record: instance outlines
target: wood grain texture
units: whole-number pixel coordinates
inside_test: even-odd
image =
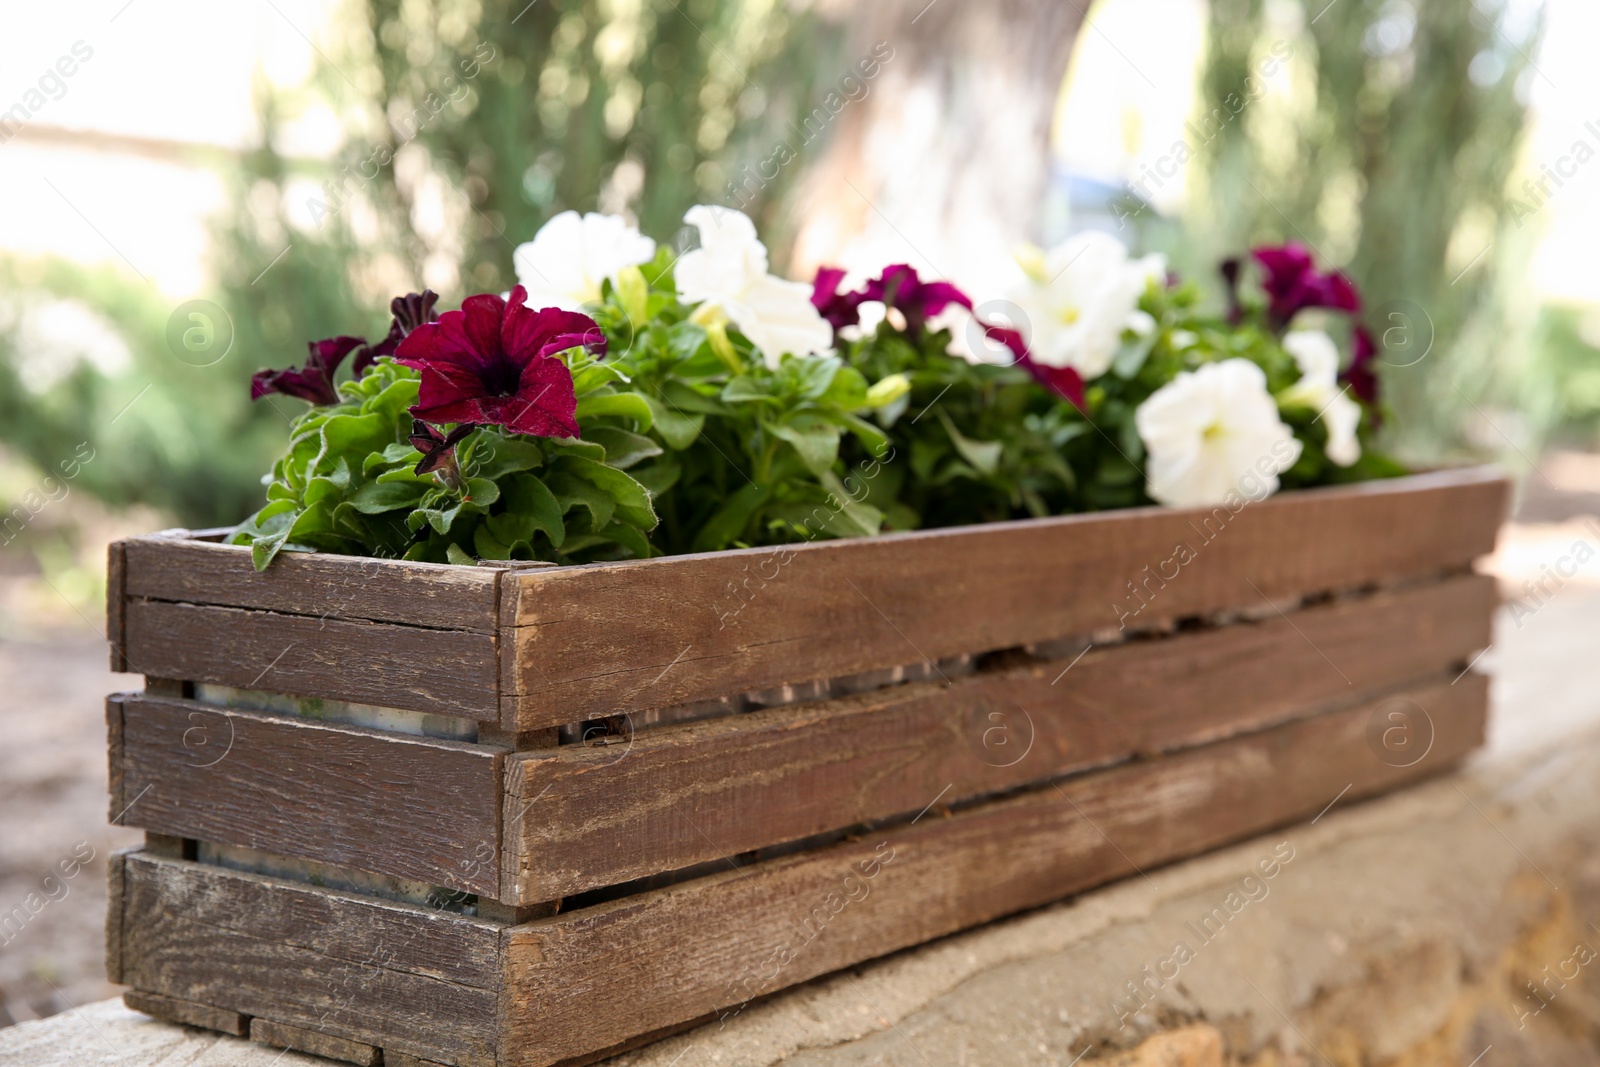
[[[122,771],[124,747],[123,722],[123,701],[128,698],[126,694],[113,694],[106,699],[105,714],[107,727],[108,773],[108,822],[114,825],[123,825],[126,805]]]
[[[249,608],[316,617],[397,623],[432,628],[491,632],[497,624],[497,572],[468,567],[317,553],[282,553],[264,573],[254,569],[249,548],[182,538],[150,537],[122,541],[126,555],[126,593],[129,597]]]
[[[1177,754],[1097,772],[955,814],[874,833],[863,840],[764,863],[513,928],[507,931],[507,1012],[501,1067],[542,1067],[651,1029],[720,1010],[726,1013],[753,998],[808,979],[1314,815],[1343,793],[1341,804],[1451,767],[1483,738],[1487,683],[1471,675],[1453,687],[1445,680],[1408,692],[1406,711],[1421,707],[1431,720],[1431,745],[1424,759],[1401,768],[1381,761],[1367,740],[1373,719],[1381,723],[1397,698],[1306,719]]]
[[[944,806],[1126,758],[1188,747],[1372,696],[1464,662],[1489,643],[1496,587],[1488,577],[1464,576],[1438,583],[1341,601],[1255,622],[1092,650],[1074,662],[1054,661],[964,678],[951,685],[919,684],[640,733],[623,747],[566,746],[543,753],[519,753],[508,760],[504,824],[505,901],[546,900],[919,810],[937,794]]]
[[[500,926],[464,916],[193,863],[134,854],[126,857],[124,981],[140,990],[206,1004],[345,1039],[465,1067],[492,1067],[496,1062],[498,997],[502,982]]]
[[[502,591],[503,725],[529,729],[625,710],[661,707],[750,690],[1088,634],[1124,623],[1137,628],[1220,611],[1260,607],[1265,599],[1377,585],[1460,570],[1491,549],[1508,500],[1508,481],[1497,469],[1474,468],[1284,494],[1239,510],[1145,508],[789,546],[507,573]]]
[[[107,549],[106,620],[106,638],[108,643],[111,672],[122,673],[130,671],[124,654],[125,640],[126,572],[125,541],[110,542]]]
[[[346,1039],[317,1031],[275,1022],[267,1019],[256,1018],[249,1021],[249,1039],[268,1046],[304,1052],[357,1065],[357,1067],[379,1067],[383,1059],[381,1050],[371,1045]]]
[[[494,897],[498,896],[497,850],[503,749],[213,706],[182,700],[127,696],[121,698],[123,729],[122,760],[114,774],[129,795],[143,795],[122,822],[157,832],[324,862]]]
[[[247,1016],[230,1010],[145,992],[130,990],[123,994],[124,1003],[128,1008],[167,1022],[207,1029],[240,1037],[249,1036],[250,1021]]]
[[[490,720],[497,718],[498,679],[495,634],[344,620],[132,598],[127,607],[127,656],[134,668],[147,674],[336,700]]]
[[[125,864],[126,856],[136,850],[126,849],[112,852],[108,858],[107,875],[107,914],[105,934],[105,960],[107,980],[114,984],[124,984],[123,945],[125,888],[126,890]]]

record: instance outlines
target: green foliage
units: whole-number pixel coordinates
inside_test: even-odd
[[[449,479],[414,472],[421,455],[409,442],[419,383],[418,372],[383,359],[360,379],[340,385],[340,404],[312,408],[295,420],[286,454],[276,463],[267,486],[267,504],[240,527],[232,542],[251,545],[257,568],[265,568],[280,550],[313,550],[464,564],[480,559],[533,559],[567,563],[652,555],[646,534],[657,524],[649,489],[625,470],[661,453],[649,439],[619,425],[609,412],[624,409],[617,401],[638,395],[615,387],[622,375],[578,352],[569,355],[579,398],[582,439],[530,438],[487,427],[474,431],[455,448],[457,473]]]
[[[55,259],[0,261],[0,290],[7,296],[0,308],[0,439],[43,471],[53,471],[86,442],[94,455],[74,481],[74,488],[116,506],[143,504],[157,507],[196,528],[233,522],[259,501],[258,475],[280,448],[286,416],[270,404],[251,406],[248,393],[250,366],[236,344],[225,354],[175,352],[167,339],[173,304],[143,281],[109,267],[88,268]],[[85,356],[85,346],[127,351],[125,361],[109,362]]]
[[[1407,352],[1387,355],[1382,384],[1396,416],[1387,422],[1386,440],[1409,458],[1427,460],[1459,449],[1471,407],[1511,391],[1516,369],[1505,364],[1516,319],[1508,311],[1507,287],[1528,247],[1518,238],[1505,190],[1526,120],[1525,81],[1536,76],[1527,59],[1536,50],[1539,22],[1516,17],[1528,7],[1501,0],[1305,0],[1288,21],[1263,0],[1212,0],[1209,60],[1203,83],[1203,113],[1250,94],[1247,83],[1271,49],[1293,49],[1286,79],[1290,91],[1258,97],[1199,148],[1204,165],[1180,258],[1189,272],[1209,272],[1219,255],[1251,244],[1306,240],[1353,277],[1366,298],[1372,327],[1414,341]]]

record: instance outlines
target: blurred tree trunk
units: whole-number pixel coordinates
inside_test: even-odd
[[[824,261],[865,268],[905,260],[920,270],[979,284],[1008,269],[1010,251],[1017,242],[1035,239],[1049,168],[1049,139],[1055,107],[1084,7],[1064,0],[882,0],[849,8],[850,36],[843,55],[851,63],[893,49],[865,97],[843,108],[830,141],[803,178],[793,204],[796,233],[792,262],[797,278]]]

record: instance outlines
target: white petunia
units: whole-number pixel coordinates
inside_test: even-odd
[[[700,312],[723,313],[762,353],[767,365],[776,368],[783,354],[808,355],[827,351],[832,345],[832,328],[811,303],[811,286],[775,277],[769,272],[767,250],[757,236],[753,222],[741,212],[717,206],[699,205],[686,212],[685,221],[699,229],[701,247],[684,254],[674,268],[679,297],[687,304],[701,304]]]
[[[1153,499],[1170,506],[1220,505],[1232,494],[1251,500],[1262,499],[1278,489],[1278,474],[1295,463],[1302,446],[1281,419],[1262,370],[1251,361],[1235,357],[1181,373],[1150,396],[1135,412],[1135,425],[1147,451],[1147,491]]]
[[[532,240],[515,248],[512,262],[519,281],[528,291],[528,307],[557,307],[573,312],[600,300],[602,282],[615,277],[621,269],[649,262],[655,254],[655,243],[620,217],[595,213],[580,214],[570,210],[555,215],[543,225]]]
[[[1283,337],[1283,347],[1295,360],[1301,372],[1301,379],[1281,396],[1282,402],[1303,404],[1316,410],[1326,429],[1325,453],[1331,462],[1348,467],[1359,459],[1361,451],[1357,433],[1363,415],[1359,404],[1348,395],[1348,388],[1338,385],[1339,355],[1335,342],[1323,331],[1291,331]]]
[[[1093,231],[1079,234],[1044,253],[1033,250],[1018,255],[1018,260],[1029,280],[1012,293],[1012,300],[1024,311],[1030,355],[1035,362],[1050,367],[1073,367],[1087,381],[1108,371],[1126,329],[1147,329],[1154,325],[1146,314],[1141,317],[1137,304],[1150,280],[1165,278],[1165,259],[1157,254],[1130,261],[1125,247],[1111,235]]]

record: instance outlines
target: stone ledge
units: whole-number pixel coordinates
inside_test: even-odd
[[[751,1008],[722,1028],[714,1024],[618,1058],[616,1067],[842,1067],[866,1064],[995,1067],[1099,1062],[1120,1067],[1321,1064],[1465,1065],[1493,1045],[1494,1063],[1593,1064],[1600,1054],[1600,960],[1587,947],[1600,945],[1600,733],[1592,731],[1544,751],[1482,760],[1460,773],[1409,791],[1348,808],[1338,803],[1314,824],[1304,824],[801,987]],[[17,1067],[188,1062],[244,1067],[327,1062],[152,1021],[112,1001],[0,1032],[0,1059]]]

